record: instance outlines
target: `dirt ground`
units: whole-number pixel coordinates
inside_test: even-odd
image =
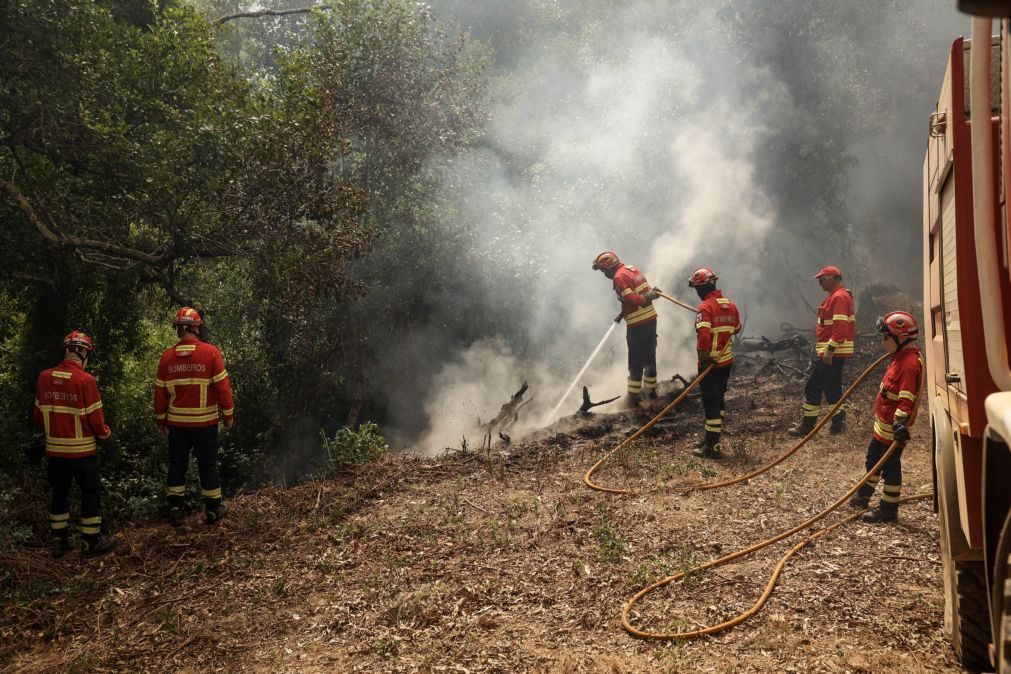
[[[792,557],[768,603],[753,619],[714,636],[679,642],[650,642],[630,637],[620,626],[621,606],[631,595],[653,580],[763,540],[823,509],[861,476],[878,374],[858,391],[850,408],[848,432],[839,437],[821,436],[770,473],[736,487],[684,495],[678,485],[733,476],[764,464],[790,447],[783,432],[799,411],[801,382],[741,368],[731,385],[723,462],[693,460],[689,451],[702,424],[699,400],[693,399],[597,473],[599,483],[636,489],[635,496],[609,495],[589,490],[581,480],[589,465],[650,418],[646,413],[605,413],[563,419],[542,436],[488,455],[457,452],[438,459],[393,456],[333,480],[236,496],[231,516],[212,530],[195,520],[184,533],[156,521],[120,532],[122,552],[100,563],[82,563],[74,556],[56,562],[37,549],[3,560],[23,600],[0,608],[0,664],[6,672],[118,671],[141,672],[951,672],[960,671],[942,632],[943,597],[936,523],[929,500],[903,506],[897,526],[849,523]],[[793,537],[733,564],[692,576],[649,595],[632,613],[639,629],[684,630],[720,622],[753,605],[777,561],[798,539]],[[905,495],[930,491],[929,433],[918,423],[903,462]]]

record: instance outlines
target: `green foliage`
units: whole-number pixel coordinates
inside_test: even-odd
[[[348,465],[359,465],[367,463],[387,453],[389,449],[376,423],[369,422],[364,424],[355,432],[346,426],[338,429],[332,438],[321,432],[320,436],[326,459],[326,472],[331,473],[337,472]]]
[[[628,551],[628,546],[627,542],[616,534],[613,529],[605,514],[601,513],[595,526],[593,534],[601,546],[601,555],[605,562],[612,563],[618,563]]]

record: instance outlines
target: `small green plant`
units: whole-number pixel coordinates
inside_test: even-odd
[[[160,628],[171,633],[177,633],[179,624],[179,617],[171,608],[162,608],[155,612],[155,618],[159,623]]]
[[[392,638],[380,638],[374,641],[373,648],[376,655],[381,658],[386,659],[396,656],[399,649],[400,642],[396,639]]]
[[[609,563],[617,563],[628,550],[628,543],[615,534],[604,514],[601,514],[595,527],[594,532],[594,536],[600,544],[602,556],[605,561]]]
[[[326,457],[326,469],[328,473],[336,472],[348,465],[361,465],[374,460],[388,452],[389,448],[379,430],[378,425],[372,422],[362,424],[355,432],[347,427],[339,428],[331,439],[321,431],[321,441]]]

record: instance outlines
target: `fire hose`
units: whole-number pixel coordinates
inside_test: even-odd
[[[625,603],[622,610],[622,626],[629,634],[643,639],[664,640],[695,638],[719,632],[739,624],[756,614],[768,600],[788,560],[798,551],[842,525],[851,522],[868,509],[862,510],[815,532],[794,545],[777,563],[763,593],[751,607],[732,619],[709,627],[683,632],[649,632],[638,629],[631,624],[630,613],[635,603],[654,591],[687,576],[724,565],[790,537],[823,519],[836,510],[882,469],[899,445],[894,440],[878,462],[846,493],[825,509],[801,523],[766,540],[720,558],[664,578],[649,585],[638,592]],[[684,488],[684,492],[710,490],[734,485],[765,473],[794,454],[819,432],[870,373],[893,354],[885,354],[865,369],[848,388],[826,416],[803,438],[792,448],[768,464],[748,474],[721,482]],[[713,364],[705,369],[667,406],[644,426],[595,463],[584,475],[584,483],[590,488],[607,493],[632,494],[632,490],[605,487],[592,482],[593,473],[609,458],[639,437],[649,428],[675,408],[700,381],[712,371]],[[930,498],[930,493],[901,498],[900,504]],[[916,420],[921,391],[918,386],[910,423]],[[660,295],[684,308],[689,306],[665,295]]]
[[[762,594],[750,608],[731,619],[715,625],[684,632],[650,632],[638,629],[631,624],[630,612],[633,606],[647,595],[658,589],[687,576],[724,565],[790,537],[823,519],[836,510],[880,471],[900,445],[894,440],[878,461],[856,484],[829,506],[803,522],[779,534],[749,547],[664,578],[645,587],[630,598],[622,607],[622,626],[630,634],[639,638],[654,640],[667,640],[695,638],[720,632],[743,622],[757,613],[768,600],[788,560],[798,551],[842,525],[851,522],[865,512],[866,508],[811,534],[796,544],[778,561]],[[765,468],[770,468],[794,452],[824,425],[820,423],[798,446]],[[909,425],[914,422],[918,412],[921,390],[918,386]],[[900,504],[930,498],[933,494],[920,494],[900,499]],[[866,370],[861,377],[865,376],[885,358],[892,354],[886,354]],[[712,488],[734,484],[742,480],[732,480],[727,482],[707,486]],[[859,379],[847,391],[847,396],[858,383]],[[762,470],[744,477],[753,476]]]
[[[866,509],[828,526],[803,539],[786,553],[776,565],[763,593],[752,607],[730,620],[712,626],[685,632],[647,632],[633,627],[629,614],[634,604],[650,593],[688,575],[724,565],[734,560],[762,549],[791,536],[825,517],[838,508],[875,474],[880,470],[898,447],[898,443],[893,441],[886,452],[861,480],[831,505],[803,522],[771,538],[720,558],[664,578],[649,585],[638,592],[625,603],[622,610],[622,625],[629,634],[643,639],[664,640],[695,638],[719,632],[739,624],[756,614],[769,598],[788,559],[802,548],[838,527],[851,521],[862,514]],[[932,494],[921,494],[900,499],[901,503],[930,498]],[[914,404],[918,405],[919,393]]]

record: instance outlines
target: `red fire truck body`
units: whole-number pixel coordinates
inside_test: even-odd
[[[945,588],[945,631],[966,666],[1011,673],[1011,583],[1005,591],[1011,552],[1011,369],[1008,358],[1011,327],[1011,243],[1006,198],[1011,186],[1008,20],[1000,21],[1000,36],[992,36],[993,20],[974,18],[972,40],[957,39],[952,46],[936,109],[932,117],[923,174],[924,280],[924,344],[927,357],[926,399],[929,404],[934,447],[935,506],[938,514]],[[981,11],[977,0],[971,11]]]

